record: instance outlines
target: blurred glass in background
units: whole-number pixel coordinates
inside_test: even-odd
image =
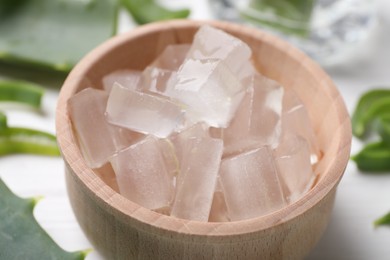
[[[348,55],[353,49],[353,47],[365,40],[377,23],[377,4],[375,0],[209,0],[211,8],[217,18],[225,20],[248,24],[262,28],[285,39],[304,51],[310,56],[323,65],[330,65],[338,62]]]

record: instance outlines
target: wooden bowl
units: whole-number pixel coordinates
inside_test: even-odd
[[[259,30],[230,23],[177,20],[146,25],[107,41],[87,55],[72,71],[63,85],[59,99],[56,122],[58,140],[66,166],[66,179],[70,199],[73,209],[82,228],[96,249],[108,259],[301,259],[310,251],[320,238],[328,222],[335,197],[336,187],[342,176],[349,158],[351,139],[350,120],[341,96],[331,80],[321,68],[304,54],[285,42]],[[259,71],[288,88],[293,88],[307,106],[323,155],[315,170],[319,176],[315,185],[301,200],[269,215],[242,221],[222,223],[207,223],[178,219],[157,213],[142,207],[123,197],[103,181],[98,174],[86,166],[76,142],[67,110],[67,100],[77,92],[86,87],[102,88],[101,77],[112,71],[125,68],[142,69],[146,66],[169,44],[190,43],[199,26],[206,23],[210,24],[240,38],[253,49],[253,58]]]

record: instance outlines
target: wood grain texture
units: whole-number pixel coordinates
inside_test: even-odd
[[[307,254],[320,238],[327,224],[333,204],[337,185],[343,174],[349,158],[351,139],[351,128],[348,114],[341,96],[331,80],[317,64],[292,46],[270,35],[255,29],[225,22],[177,20],[152,24],[138,28],[128,33],[113,38],[88,54],[72,71],[62,87],[57,109],[56,125],[58,140],[66,165],[66,177],[70,200],[78,221],[90,240],[99,251],[109,259],[301,259]],[[83,160],[74,135],[67,111],[67,100],[77,92],[86,87],[102,88],[101,80],[104,75],[112,71],[125,68],[142,69],[152,61],[169,43],[190,43],[196,30],[204,23],[208,23],[242,39],[252,48],[255,65],[261,73],[280,82],[285,87],[294,89],[307,106],[323,155],[315,170],[319,178],[313,189],[297,202],[269,215],[248,220],[226,223],[204,223],[173,218],[146,209],[124,198],[102,180],[97,174],[87,167]]]

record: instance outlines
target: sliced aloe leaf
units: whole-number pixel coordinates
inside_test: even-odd
[[[390,110],[389,113],[384,115],[379,118],[378,123],[378,131],[381,137],[383,142],[385,142],[389,147],[389,151],[390,149]]]
[[[32,107],[36,109],[39,109],[41,105],[41,101],[44,93],[44,88],[38,85],[28,82],[21,81],[15,80],[0,80],[0,101],[13,102],[24,104]]]
[[[355,109],[352,116],[352,130],[354,135],[359,138],[364,138],[369,131],[371,123],[378,117],[383,114],[389,113],[390,109],[390,89],[374,89],[367,92],[361,96]]]
[[[39,225],[33,216],[33,210],[37,202],[37,199],[23,199],[16,196],[11,192],[1,179],[0,180],[0,239],[0,259],[43,259],[80,260],[85,258],[87,251],[73,252],[67,252],[60,248]]]
[[[245,18],[255,23],[266,26],[287,34],[293,34],[297,36],[305,37],[309,34],[311,18],[315,1],[313,0],[253,0],[249,2],[248,7],[241,10],[241,15]]]
[[[381,217],[374,221],[374,225],[375,227],[387,225],[388,226],[390,226],[390,212],[385,215]]]
[[[7,127],[0,130],[0,156],[8,155],[13,154],[30,154],[52,156],[60,156],[60,153],[55,136],[49,133],[37,130],[26,128]]]
[[[0,110],[0,131],[1,131],[7,128],[7,119],[6,115],[2,112]]]
[[[371,143],[366,145],[359,153],[351,157],[352,160],[356,162],[358,168],[362,171],[372,173],[377,173],[382,172],[388,174],[390,170],[390,148],[385,142],[381,141],[379,142]]]
[[[185,18],[190,14],[190,9],[170,10],[163,7],[158,4],[153,0],[120,0],[125,8],[127,9],[137,23],[142,24],[162,20],[174,19]]]
[[[89,51],[108,38],[115,34],[118,9],[118,1],[114,0],[1,0],[0,3],[0,61],[44,68],[63,72],[67,72]]]

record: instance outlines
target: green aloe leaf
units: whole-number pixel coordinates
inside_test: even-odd
[[[0,131],[2,131],[8,128],[7,122],[7,118],[5,114],[4,113],[0,111]]]
[[[310,29],[310,23],[315,1],[316,0],[251,0],[248,7],[241,10],[241,15],[245,18],[255,23],[269,27],[288,34],[291,34],[302,37],[307,37]]]
[[[375,227],[387,225],[388,226],[390,226],[390,212],[385,215],[381,217],[374,221],[374,225]]]
[[[0,156],[3,156],[13,154],[32,154],[37,155],[56,156],[60,156],[60,152],[57,145],[56,136],[49,133],[37,130],[26,128],[12,127],[4,126],[4,121],[0,121]],[[0,120],[2,120],[1,115]]]
[[[371,143],[366,145],[360,152],[350,158],[356,162],[357,166],[361,171],[375,173],[388,173],[390,170],[390,148],[385,142],[381,141],[379,142]]]
[[[0,259],[23,259],[68,260],[66,259],[75,260],[84,259],[88,252],[84,251],[76,252],[67,252],[60,248],[39,225],[33,216],[33,210],[37,202],[37,199],[23,199],[16,196],[12,193],[0,178]]]
[[[156,21],[163,20],[185,18],[190,14],[190,9],[170,10],[161,6],[157,4],[155,0],[120,0],[125,8],[126,8],[133,17],[135,21],[139,24],[143,24]]]
[[[389,113],[380,117],[378,121],[378,130],[379,134],[382,139],[382,141],[386,143],[390,151],[390,113]]]
[[[390,89],[374,89],[367,92],[363,95],[360,98],[352,116],[352,130],[354,135],[359,138],[364,138],[372,127],[372,123],[379,117],[390,112]]]
[[[28,82],[21,81],[17,80],[0,80],[0,102],[4,101],[9,102],[14,102],[24,104],[32,107],[36,109],[40,109],[42,98],[45,92],[44,88],[38,85]]]
[[[69,72],[74,65],[89,51],[108,38],[115,34],[118,9],[118,0],[0,0],[0,61],[31,66],[64,72]]]

